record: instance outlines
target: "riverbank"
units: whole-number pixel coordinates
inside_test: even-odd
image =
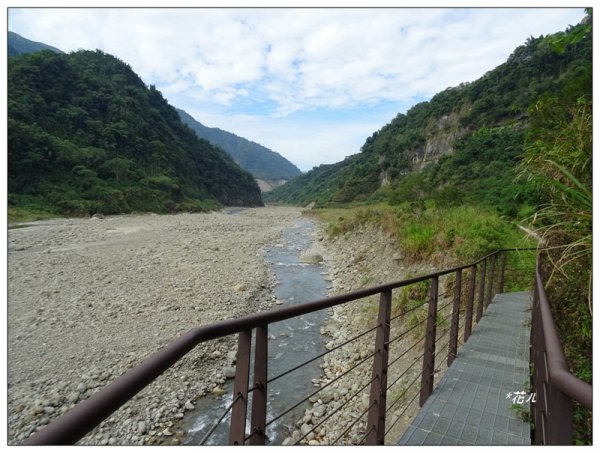
[[[311,401],[311,407],[305,410],[304,417],[297,421],[295,430],[283,445],[296,443],[312,445],[355,445],[363,442],[366,429],[366,411],[369,405],[369,382],[372,371],[372,355],[374,347],[374,332],[324,356],[321,378],[313,380],[315,388],[323,388]],[[309,253],[322,255],[331,282],[328,295],[333,296],[362,288],[404,279],[416,274],[434,271],[432,267],[420,265],[405,266],[396,246],[396,241],[379,228],[365,225],[333,238],[328,238],[322,224],[314,231],[315,239]],[[329,318],[320,331],[328,338],[327,349],[333,349],[376,325],[378,297],[371,297],[329,309]],[[420,362],[405,373],[388,394],[388,407],[393,401],[398,402],[387,415],[386,428],[392,427],[386,438],[389,443],[400,437],[419,408],[415,402],[409,403],[415,389],[407,391],[409,383],[418,381]],[[422,351],[417,346],[389,369],[388,385],[392,383],[406,368],[415,363]],[[391,358],[401,355],[415,343],[415,335],[408,335],[394,344],[390,352]],[[393,328],[401,327],[407,322],[408,318],[396,320]],[[329,385],[328,384],[348,371],[346,375]],[[444,373],[441,366],[437,374]],[[334,417],[332,413],[341,407]]]
[[[86,398],[190,328],[270,308],[275,302],[271,293],[275,282],[264,258],[267,249],[279,240],[282,231],[290,227],[301,214],[300,208],[248,208],[231,214],[225,211],[202,214],[112,216],[101,219],[56,219],[30,223],[20,228],[10,228],[8,235],[8,443],[17,444],[79,401]],[[235,345],[232,340],[222,340],[199,346],[79,442],[83,445],[145,445],[178,443],[183,433],[178,433],[175,422],[194,407],[195,399],[210,392],[218,392],[225,379],[224,371]]]

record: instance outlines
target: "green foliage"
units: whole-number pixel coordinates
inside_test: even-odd
[[[535,185],[545,202],[531,218],[530,228],[535,230],[549,250],[542,257],[542,272],[552,312],[567,359],[573,373],[587,382],[592,382],[592,147],[592,61],[585,61],[569,74],[559,89],[539,97],[530,107],[531,124],[526,139],[526,153],[520,168],[522,176]],[[578,47],[591,48],[592,30],[590,9],[586,21],[564,34],[546,38],[546,45],[557,55],[568,54]],[[592,413],[575,404],[574,413],[574,439],[576,444],[592,444]]]
[[[231,205],[261,205],[260,192],[251,175],[243,171],[223,151],[196,137],[192,131],[181,122],[177,113],[154,87],[147,87],[128,65],[100,51],[59,54],[46,51],[10,58],[8,68],[8,193],[14,195],[10,208],[70,215],[85,215],[98,211],[108,214],[136,211],[172,212],[178,210],[202,210],[222,204]]]
[[[522,233],[512,224],[503,219],[491,209],[466,205],[458,206],[439,207],[434,205],[417,209],[412,205],[406,203],[396,206],[378,205],[348,209],[321,209],[316,212],[326,224],[326,229],[331,236],[336,236],[366,224],[377,226],[396,239],[404,260],[410,263],[426,262],[443,265],[452,264],[461,264],[480,257],[498,249],[525,246]]]
[[[422,281],[408,286],[403,287],[395,292],[392,302],[392,313],[394,316],[409,312],[417,307],[427,303],[429,292],[429,281]],[[407,278],[411,278],[409,275]]]
[[[453,257],[454,262],[462,263],[482,256],[495,250],[516,244],[521,236],[516,229],[497,215],[493,211],[469,206],[455,206],[457,207],[425,209],[418,217],[411,219],[406,219],[399,231],[399,246],[407,260],[416,262],[423,261],[442,262],[449,257]]]
[[[467,203],[476,206],[484,205],[495,209],[502,215],[514,218],[530,212],[542,202],[535,185],[526,179],[516,179],[518,165],[522,159],[529,116],[528,106],[542,94],[574,89],[575,80],[586,74],[585,67],[591,65],[592,45],[589,25],[582,24],[555,35],[530,39],[514,51],[507,61],[474,82],[447,89],[435,95],[430,101],[417,104],[405,113],[398,114],[392,121],[367,138],[359,153],[336,164],[318,167],[275,190],[266,197],[266,201],[303,205],[315,201],[320,208],[360,202],[373,203],[387,202],[394,205],[410,203],[418,210],[430,202],[442,207]],[[549,44],[552,40],[566,43],[561,54],[554,52]]]

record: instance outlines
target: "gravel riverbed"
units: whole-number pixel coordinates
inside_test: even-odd
[[[8,231],[8,443],[18,444],[52,420],[191,328],[220,320],[270,308],[275,302],[271,292],[275,282],[264,258],[266,251],[301,214],[298,208],[267,207],[200,214],[111,216],[99,219],[58,219],[35,222]],[[183,433],[177,431],[177,422],[199,397],[209,392],[219,392],[234,345],[233,340],[223,340],[200,345],[80,441],[81,445],[126,445],[177,444]]]
[[[8,231],[8,444],[17,444],[192,327],[271,308],[279,303],[272,294],[276,281],[265,259],[266,251],[281,240],[281,234],[303,214],[300,208],[270,207],[249,209],[231,209],[205,214],[111,216],[100,219],[58,219],[30,223]],[[235,360],[235,339],[231,337],[199,345],[80,441],[81,445],[177,445],[184,438],[181,420],[201,396],[220,393]],[[360,443],[366,432],[364,413],[369,404],[369,382],[374,342],[371,334],[325,356],[322,375],[313,380],[317,395],[284,444],[334,445]],[[411,274],[433,270],[425,267],[404,267],[393,240],[376,228],[364,227],[330,240],[321,225],[316,225],[313,244],[302,255],[322,257],[331,296],[374,284],[399,280]],[[376,296],[328,310],[329,318],[321,328],[329,350],[376,324]],[[396,423],[386,440],[398,439],[419,406],[414,404],[402,413],[402,388],[417,378],[420,366],[415,366],[387,398],[399,396],[400,404],[390,412],[387,426]],[[388,378],[389,382],[421,352],[417,348],[398,363]],[[408,337],[396,343],[389,356],[405,350],[415,339]],[[335,379],[359,363],[355,371],[330,384]]]

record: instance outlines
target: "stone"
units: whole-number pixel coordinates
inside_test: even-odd
[[[227,357],[228,363],[232,365],[236,363],[237,357],[237,351],[233,350],[234,351],[230,351],[227,353]]]
[[[142,435],[146,433],[147,429],[146,423],[144,421],[140,421],[139,423],[138,421],[138,425],[137,429],[138,433]]]
[[[171,429],[167,428],[161,432],[165,436],[171,436],[174,434],[169,430]]]
[[[315,406],[315,407],[312,412],[313,416],[319,418],[326,414],[326,407],[323,405],[318,405],[320,406]]]
[[[310,426],[306,423],[305,423],[300,427],[300,431],[303,437],[304,436],[308,435],[311,432],[312,428],[311,426]]]
[[[66,397],[67,401],[71,403],[76,403],[78,400],[79,402],[80,394],[79,392],[72,392]]]
[[[300,261],[304,263],[311,264],[315,264],[320,263],[324,260],[323,259],[322,255],[316,253],[314,254],[309,254],[303,255],[300,257]]]
[[[85,383],[79,383],[77,387],[77,391],[82,393],[87,390],[87,387]]]
[[[328,388],[327,388],[318,393],[321,400],[325,405],[334,399],[334,393],[332,389]]]
[[[248,287],[245,283],[241,283],[237,285],[234,288],[235,291],[240,292],[246,291],[248,288]]]
[[[188,399],[184,405],[185,409],[189,410],[193,410],[195,407]]]
[[[227,366],[223,368],[223,375],[228,379],[234,378],[236,373],[236,367],[234,366]]]
[[[211,391],[213,395],[220,396],[226,393],[225,390],[218,386],[214,387]]]
[[[43,408],[44,413],[48,414],[52,414],[57,410],[54,407],[50,406],[47,406]]]

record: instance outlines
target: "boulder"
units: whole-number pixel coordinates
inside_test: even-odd
[[[321,263],[323,260],[323,256],[317,253],[313,253],[315,254],[306,254],[301,256],[300,259],[301,262],[311,264],[316,264]]]

